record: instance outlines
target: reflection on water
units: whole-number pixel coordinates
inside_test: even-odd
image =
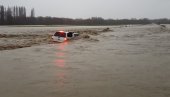
[[[60,43],[58,48],[56,49],[63,51],[65,50],[65,48],[68,44],[67,40],[66,42]]]
[[[58,73],[57,74],[57,86],[62,87],[64,87],[67,79],[66,78],[66,73],[64,72],[60,72]]]
[[[64,57],[65,55],[66,54],[62,52],[58,52],[57,51],[56,56],[60,57]]]
[[[57,70],[59,67],[59,71],[55,72],[58,74],[56,74],[57,78],[57,86],[61,87],[60,88],[65,86],[65,83],[67,79],[66,78],[67,74],[66,76],[66,72],[67,72],[65,68],[66,66],[66,55],[64,51],[65,51],[65,47],[69,44],[66,42],[62,43],[61,42],[58,46],[57,44],[56,57],[55,64],[57,67],[56,66]]]
[[[65,60],[63,59],[57,59],[55,63],[58,67],[63,68],[65,67]]]

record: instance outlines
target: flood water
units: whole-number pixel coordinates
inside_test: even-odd
[[[25,48],[12,50],[8,50],[0,51],[0,95],[3,97],[170,97],[170,52],[170,34],[169,30],[161,31],[157,25],[147,26],[135,26],[123,28],[112,28],[115,30],[112,32],[103,33],[95,37],[100,41],[91,41],[83,39],[59,43],[44,45],[36,46]]]

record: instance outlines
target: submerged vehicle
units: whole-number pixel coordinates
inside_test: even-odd
[[[71,31],[66,32],[64,31],[57,31],[52,37],[53,41],[59,42],[63,42],[74,38],[78,36],[79,36],[79,34],[75,32]]]

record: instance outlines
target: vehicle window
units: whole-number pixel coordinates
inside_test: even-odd
[[[73,37],[73,33],[71,32],[70,32],[66,35],[69,37]]]
[[[62,32],[57,32],[53,35],[55,36],[64,37],[66,37],[66,33]]]

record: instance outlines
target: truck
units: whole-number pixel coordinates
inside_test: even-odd
[[[79,33],[77,33],[73,31],[59,31],[55,32],[56,33],[52,36],[52,40],[55,42],[64,42],[75,38],[79,36]]]

